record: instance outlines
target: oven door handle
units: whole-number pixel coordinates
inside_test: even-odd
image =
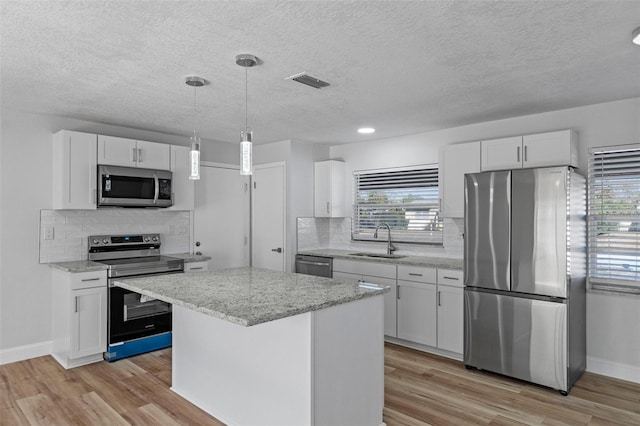
[[[159,195],[159,179],[157,173],[154,173],[153,178],[154,176],[155,188],[153,204],[157,204]]]

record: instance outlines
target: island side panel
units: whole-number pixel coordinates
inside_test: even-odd
[[[172,390],[220,420],[231,425],[311,425],[312,421],[311,313],[307,313],[249,327],[244,327],[182,307],[173,305]]]
[[[324,425],[377,426],[383,424],[384,386],[384,295],[379,295],[340,305],[314,312],[313,324],[314,340],[314,425]]]

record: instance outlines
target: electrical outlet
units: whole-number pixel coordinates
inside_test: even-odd
[[[45,240],[53,240],[54,238],[54,226],[52,225],[44,225],[42,228],[42,239]]]

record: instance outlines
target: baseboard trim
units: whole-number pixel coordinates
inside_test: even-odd
[[[587,357],[587,366],[586,370],[590,372],[622,380],[638,383],[640,383],[640,366],[635,366],[613,362],[593,357]]]
[[[52,350],[52,341],[43,342],[0,350],[0,365],[16,362],[51,354]]]

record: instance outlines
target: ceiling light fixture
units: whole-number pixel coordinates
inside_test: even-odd
[[[640,27],[637,27],[632,33],[632,42],[637,45],[640,45]]]
[[[257,65],[258,61],[257,57],[249,54],[241,54],[236,56],[236,64],[245,68],[245,130],[241,132],[241,142],[240,175],[252,175],[252,136],[253,132],[249,130],[248,123],[248,74],[247,72],[248,68]]]
[[[194,126],[193,135],[190,139],[190,171],[189,180],[200,180],[200,139],[197,135],[195,128],[195,124],[197,120],[197,114],[196,91],[197,87],[201,87],[205,84],[205,80],[203,78],[195,76],[188,76],[185,80],[186,84],[194,88]]]
[[[363,127],[358,129],[358,133],[363,134],[370,134],[375,132],[375,129],[370,127]]]

